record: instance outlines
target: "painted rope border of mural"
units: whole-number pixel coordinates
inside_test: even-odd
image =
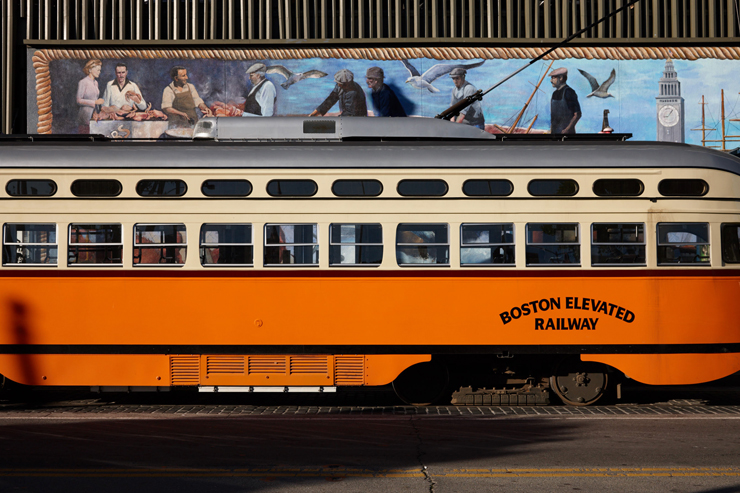
[[[489,59],[532,59],[544,53],[549,48],[507,48],[481,47],[437,48],[427,47],[423,48],[344,48],[322,49],[233,49],[139,50],[133,49],[111,50],[90,50],[44,49],[35,51],[32,60],[36,78],[36,94],[38,117],[37,129],[39,134],[50,134],[52,130],[52,108],[50,62],[54,60],[102,58],[115,59],[131,58],[150,59],[210,59],[234,61],[269,59],[276,60],[318,58],[381,60],[395,60],[421,58],[444,60]],[[693,60],[712,58],[722,60],[740,60],[740,47],[568,47],[558,49],[544,58],[554,60],[572,59],[635,60],[674,59]]]

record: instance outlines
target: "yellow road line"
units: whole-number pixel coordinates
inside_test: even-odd
[[[31,469],[13,468],[0,469],[0,477],[64,477],[97,478],[103,477],[118,478],[193,477],[280,477],[284,478],[297,477],[356,477],[379,478],[424,478],[425,474],[417,469],[385,469],[377,470],[357,468],[311,467],[309,468],[280,468],[198,469],[176,468],[148,469],[91,469],[35,468]],[[437,469],[432,467],[427,472],[436,477],[482,478],[527,477],[546,478],[585,477],[740,477],[740,467],[693,467],[657,468],[541,468],[465,469]]]

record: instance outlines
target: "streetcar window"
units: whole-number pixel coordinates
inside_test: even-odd
[[[449,224],[399,224],[397,228],[396,241],[396,250],[397,262],[399,266],[413,266],[434,264],[440,266],[449,266]]]
[[[571,179],[537,179],[529,182],[528,187],[528,192],[534,196],[573,196],[577,194],[579,189],[577,182]]]
[[[200,231],[200,260],[202,266],[253,266],[252,224],[203,224]]]
[[[593,223],[592,228],[592,238],[591,253],[593,266],[630,265],[646,265],[646,251],[644,229],[644,223]]]
[[[594,182],[593,187],[594,194],[598,196],[638,196],[642,194],[644,190],[644,184],[638,179],[599,179]]]
[[[579,225],[575,223],[538,223],[536,224],[527,224],[526,265],[531,266],[549,266],[569,264],[574,265],[580,265],[580,244]]]
[[[678,264],[683,265],[710,264],[709,244],[709,228],[708,223],[659,223],[657,227],[658,245],[658,265],[671,265]]]
[[[318,241],[318,224],[265,224],[264,266],[293,265],[318,265],[319,248]]]
[[[53,180],[43,179],[15,179],[7,182],[6,191],[10,196],[53,196],[57,190],[57,185]]]
[[[463,193],[468,196],[510,196],[513,192],[513,184],[508,180],[503,179],[491,180],[483,180],[478,179],[474,180],[468,180],[463,183]]]
[[[187,241],[186,228],[184,224],[135,224],[134,229],[134,238],[133,261],[134,266],[182,265],[186,262],[187,248]]]
[[[735,223],[733,224],[722,224],[721,228],[722,246],[722,253],[723,261],[727,263],[740,263],[740,224]]]
[[[511,266],[515,265],[514,246],[514,226],[512,222],[502,224],[461,224],[461,266],[483,266],[487,265],[504,266]]]
[[[113,265],[122,266],[122,228],[120,224],[70,224],[69,229],[68,256],[68,265],[72,266],[77,265],[104,264],[108,266]]]
[[[21,224],[5,223],[3,230],[3,265],[7,266],[22,265],[33,265],[56,266],[58,253],[56,224]]]
[[[187,184],[182,180],[142,180],[137,183],[136,190],[138,195],[146,197],[154,197],[158,196],[169,197],[176,197],[183,196],[187,191]]]
[[[337,196],[349,196],[353,197],[366,196],[378,196],[382,193],[383,189],[381,182],[377,180],[336,180],[332,186],[332,192]]]
[[[376,266],[381,264],[383,252],[382,235],[382,226],[378,224],[330,224],[330,266]]]
[[[252,190],[252,186],[250,182],[244,179],[222,180],[211,179],[204,181],[201,187],[201,191],[205,196],[218,197],[245,197],[251,194]]]
[[[317,184],[312,180],[271,180],[267,186],[267,191],[270,196],[291,196],[295,197],[306,196],[312,196],[316,194],[318,190]]]
[[[400,195],[405,196],[444,196],[448,191],[448,185],[444,180],[434,179],[425,180],[417,179],[409,179],[407,180],[401,180],[398,184],[397,190]]]
[[[122,185],[118,180],[108,179],[84,179],[80,180],[75,180],[71,186],[71,191],[73,195],[80,197],[115,197],[121,194],[122,190]]]
[[[660,182],[658,186],[658,190],[661,195],[668,196],[703,196],[707,194],[709,188],[707,183],[703,180],[699,179],[665,179]]]

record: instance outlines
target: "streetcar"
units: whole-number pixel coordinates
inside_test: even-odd
[[[3,236],[0,276],[0,375],[19,384],[34,386],[82,386],[98,390],[151,391],[194,389],[205,392],[252,391],[334,391],[338,388],[391,385],[405,402],[425,403],[442,396],[459,403],[547,403],[550,391],[567,404],[588,405],[617,390],[622,376],[653,385],[694,384],[721,378],[740,371],[740,158],[691,145],[588,138],[501,138],[468,126],[433,119],[276,117],[265,119],[207,118],[198,122],[191,141],[130,142],[88,137],[70,140],[36,137],[0,139],[0,214]]]

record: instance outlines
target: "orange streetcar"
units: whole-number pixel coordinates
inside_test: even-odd
[[[714,380],[740,371],[740,160],[731,155],[687,145],[595,140],[500,140],[475,128],[428,119],[277,118],[263,119],[202,119],[188,142],[57,141],[10,139],[0,141],[0,214],[4,234],[0,277],[0,374],[20,384],[39,386],[89,386],[101,390],[165,390],[186,385],[204,391],[306,390],[331,391],[338,387],[392,385],[406,402],[426,402],[457,388],[455,403],[545,403],[550,390],[571,405],[591,404],[613,389],[622,374],[646,384],[691,384]]]

